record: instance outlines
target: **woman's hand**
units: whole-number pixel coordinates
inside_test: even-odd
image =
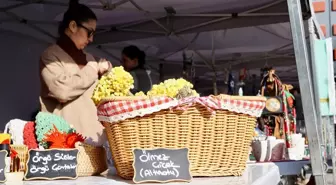
[[[100,59],[98,63],[99,74],[102,75],[109,71],[112,67],[112,64],[108,61],[105,59]]]

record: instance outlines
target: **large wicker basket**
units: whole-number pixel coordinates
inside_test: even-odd
[[[102,122],[106,129],[107,135],[118,175],[126,179],[131,179],[133,176],[133,169],[132,164],[133,160],[132,151],[133,148],[178,148],[189,147],[189,159],[191,163],[191,170],[192,176],[237,176],[241,175],[245,169],[249,151],[249,147],[252,139],[257,118],[246,114],[240,114],[223,110],[217,110],[213,116],[205,107],[195,103],[185,111],[177,110],[164,110],[142,117],[131,118],[117,123]],[[264,103],[265,99],[260,97],[230,97],[231,99],[250,100],[262,101]]]

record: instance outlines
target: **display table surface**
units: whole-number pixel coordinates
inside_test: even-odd
[[[264,164],[248,164],[247,168],[242,177],[221,177],[195,178],[189,183],[173,182],[167,184],[175,185],[179,184],[202,185],[208,184],[209,185],[266,185],[277,185],[280,181],[280,177],[279,170],[277,166],[271,163],[266,163]],[[112,169],[108,175],[104,176],[90,177],[81,177],[76,180],[68,180],[46,181],[39,181],[7,182],[4,184],[8,185],[69,185],[120,185],[135,184],[131,181],[127,181],[120,178],[116,176]],[[143,185],[155,184],[153,183],[144,183]]]
[[[266,162],[260,163],[258,164],[270,163],[274,164],[279,167],[280,175],[297,175],[301,172],[301,168],[305,165],[310,164],[310,160],[305,160],[291,161],[287,160],[289,161],[284,161],[270,162]],[[254,164],[257,162],[251,162],[253,161],[249,162],[247,163],[249,164]],[[329,165],[332,166],[332,164]]]

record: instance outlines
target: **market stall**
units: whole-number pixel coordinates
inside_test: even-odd
[[[263,170],[265,165],[256,165],[252,164],[247,167],[246,161],[248,157],[250,143],[253,136],[256,119],[264,110],[266,98],[259,96],[249,97],[224,95],[200,97],[191,83],[183,79],[169,79],[153,87],[150,91],[133,94],[129,91],[133,88],[133,77],[121,67],[115,67],[101,78],[92,95],[92,99],[97,105],[99,119],[105,128],[112,156],[117,175],[126,180],[132,179],[134,183],[159,182],[192,182],[194,177],[207,177],[230,176],[242,176],[244,177],[232,179],[244,184],[254,182],[254,177],[258,169],[266,173],[258,174],[258,182],[269,175],[278,177],[279,169],[274,165],[266,164],[267,169]],[[39,112],[33,122],[25,122],[21,120],[13,120],[7,124],[4,134],[0,134],[1,138],[0,176],[2,182],[14,182],[22,179],[26,181],[71,179],[75,180],[79,177],[97,175],[101,174],[108,169],[105,149],[91,144],[66,121],[61,117],[49,113]],[[278,183],[276,179],[270,178],[274,184]],[[228,180],[224,178],[222,182]]]
[[[138,168],[133,163],[136,159],[134,148],[138,148],[144,152],[154,148],[173,149],[186,149],[185,160],[180,157],[175,158],[191,170],[183,179],[159,179],[160,182],[174,180],[190,181],[192,176],[237,176],[256,173],[255,166],[249,164],[246,169],[246,163],[257,117],[260,117],[267,103],[265,97],[251,97],[222,95],[216,96],[201,96],[194,90],[192,85],[182,80],[170,79],[178,74],[173,68],[167,76],[168,80],[160,84],[148,92],[130,95],[128,93],[133,81],[125,79],[117,81],[125,84],[124,89],[114,88],[112,84],[105,82],[116,80],[111,77],[102,78],[92,98],[96,104],[101,121],[106,128],[110,147],[116,167],[119,176],[129,180],[135,176]],[[109,43],[119,41],[169,35],[166,40],[177,42],[178,49],[161,42],[160,38],[131,41],[146,48],[157,42],[163,46],[148,51],[153,57],[151,65],[158,61],[162,63],[181,61],[183,54],[195,53],[193,67],[199,66],[195,74],[208,72],[209,76],[201,76],[207,81],[232,75],[232,71],[242,68],[254,57],[259,61],[259,66],[250,66],[251,69],[269,65],[284,64],[273,59],[287,60],[288,65],[295,66],[290,38],[286,38],[290,32],[288,23],[246,28],[238,28],[226,31],[204,32],[221,28],[224,24],[214,24],[226,20],[227,28],[244,27],[259,24],[266,24],[288,21],[287,5],[285,1],[270,1],[232,3],[220,2],[205,3],[202,10],[191,8],[189,3],[183,6],[175,2],[163,3],[159,5],[143,2],[143,6],[133,1],[119,1],[114,4],[106,3],[102,5],[88,2],[101,18],[100,33],[97,34],[94,50],[119,60],[116,45],[121,47],[131,42]],[[106,159],[97,157],[104,153],[104,149],[79,143],[85,143],[81,135],[70,128],[71,123],[64,123],[61,118],[52,118],[52,115],[43,115],[39,113],[34,122],[26,125],[31,137],[36,134],[36,140],[20,151],[15,144],[20,145],[19,141],[6,150],[17,155],[10,156],[12,163],[21,155],[29,158],[21,157],[18,166],[15,171],[31,171],[35,165],[33,159],[37,154],[54,155],[62,153],[79,159],[69,166],[77,169],[76,173],[59,175],[53,174],[47,176],[24,173],[25,180],[44,179],[57,179],[62,176],[73,180],[80,176],[87,176],[99,174],[107,169]],[[47,31],[55,28],[44,21],[20,19],[29,15],[30,10],[13,12],[8,10],[23,7],[27,4],[11,4],[3,11],[8,17],[22,20],[20,23],[10,23],[3,29],[10,30],[19,30],[17,26],[32,27],[26,34],[50,42],[56,36]],[[286,136],[282,143],[283,148],[291,148],[293,140],[290,136],[295,133],[295,127],[291,130],[292,121],[296,118],[287,108],[288,89],[280,87],[275,96],[282,96],[282,102],[278,102],[278,107],[284,104],[285,110],[280,113],[285,113],[286,127],[281,135]],[[230,49],[222,46],[227,42],[215,42],[225,38],[220,35],[232,34],[227,38],[240,37],[239,30],[243,34],[247,29],[262,37],[270,36],[259,43],[259,46],[243,47],[244,42],[235,47],[233,39]],[[47,1],[42,1],[43,11],[50,5],[56,5],[61,7],[67,3]],[[275,185],[278,177],[277,169],[272,166],[273,178]],[[287,81],[296,81],[295,69]],[[189,17],[193,25],[185,26],[185,17]],[[155,5],[166,11],[162,14],[155,11]],[[279,151],[279,159],[290,158]],[[200,45],[206,40],[211,40],[211,45]],[[113,10],[117,12],[111,17],[106,11]],[[243,180],[245,184],[252,184],[253,180]],[[279,71],[288,71],[288,68],[279,67]],[[271,41],[271,35],[278,39],[277,42]],[[233,7],[232,9],[216,9],[219,7]],[[46,141],[53,144],[47,146],[43,146]],[[118,15],[126,18],[124,20],[118,19]],[[303,159],[301,155],[292,159]],[[251,43],[259,39],[251,38]],[[176,150],[171,156],[179,154]],[[187,12],[181,15],[175,12]],[[133,32],[124,36],[124,32]],[[267,143],[276,144],[267,139]],[[226,178],[216,180],[224,182]],[[284,32],[277,32],[280,27]],[[141,16],[133,10],[140,11]],[[297,136],[296,141],[303,139]],[[46,150],[42,152],[40,145]],[[114,23],[108,20],[120,21]],[[106,88],[106,83],[112,86]],[[116,71],[110,75],[117,75]],[[49,36],[47,38],[39,33]],[[105,11],[98,10],[102,7]],[[152,9],[154,13],[147,11]],[[123,12],[129,16],[123,16]],[[272,159],[270,154],[268,161]],[[96,178],[90,178],[93,182]],[[230,14],[232,12],[243,12]],[[291,116],[291,121],[287,120]]]

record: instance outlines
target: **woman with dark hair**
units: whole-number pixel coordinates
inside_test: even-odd
[[[105,138],[102,138],[103,134],[103,127],[98,121],[95,105],[91,99],[92,94],[98,80],[99,76],[105,73],[112,67],[110,62],[102,58],[97,62],[93,56],[83,50],[89,43],[93,41],[93,37],[96,29],[97,19],[96,15],[91,9],[75,0],[71,0],[68,9],[65,13],[62,22],[60,23],[58,31],[60,36],[56,44],[51,45],[42,53],[40,62],[41,88],[40,98],[41,106],[41,111],[48,112],[61,116],[79,132],[92,141],[97,144],[103,144]]]
[[[131,93],[135,93],[141,91],[145,93],[148,91],[152,88],[152,82],[149,73],[145,67],[145,60],[146,56],[144,52],[139,49],[138,47],[132,45],[125,47],[122,51],[122,64],[126,71],[130,72],[133,77],[134,81],[134,88]]]

